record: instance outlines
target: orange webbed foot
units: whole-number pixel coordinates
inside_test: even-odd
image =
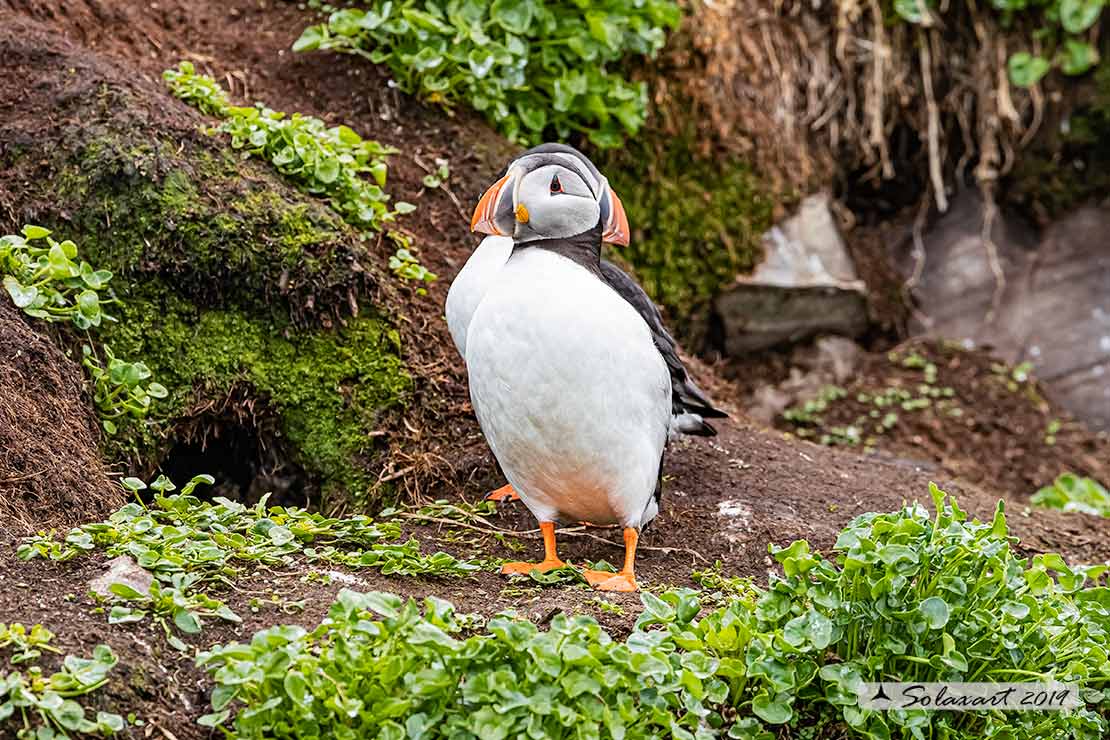
[[[540,522],[540,528],[544,542],[545,557],[540,563],[517,562],[511,562],[503,564],[501,574],[521,574],[526,575],[533,570],[545,572],[563,567],[567,564],[558,557],[556,552],[555,531],[555,524],[551,522]]]
[[[597,590],[619,592],[634,592],[639,590],[634,573],[634,566],[635,556],[638,540],[638,530],[627,527],[624,530],[624,539],[626,551],[624,565],[620,572],[615,573],[593,570],[585,570],[584,576],[589,584]]]
[[[515,501],[520,500],[520,497],[510,483],[487,494],[483,500],[498,502],[505,501]]]
[[[521,562],[510,562],[503,565],[501,571],[502,574],[516,574],[527,575],[533,570],[537,570],[544,573],[559,568],[563,567],[567,564],[559,559],[549,560],[545,560],[537,563]]]
[[[625,592],[637,592],[638,588],[634,573],[628,572],[613,573],[605,571],[585,570],[584,576],[589,584],[596,589],[602,591]]]

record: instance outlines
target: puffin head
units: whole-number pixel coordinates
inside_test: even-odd
[[[512,237],[516,243],[572,237],[600,228],[602,242],[623,246],[628,245],[630,229],[623,205],[594,164],[578,150],[566,145],[547,143],[529,150],[513,161],[505,173],[481,198],[472,218],[471,231],[487,234]]]

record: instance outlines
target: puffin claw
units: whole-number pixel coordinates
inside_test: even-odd
[[[520,500],[520,497],[510,483],[505,485],[487,494],[483,500],[498,502],[505,501],[515,501]]]
[[[605,571],[585,570],[584,576],[589,584],[596,589],[602,591],[625,592],[637,592],[638,588],[634,573],[624,572],[614,573]]]

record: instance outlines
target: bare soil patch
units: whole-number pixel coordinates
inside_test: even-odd
[[[886,353],[865,354],[852,380],[842,386],[843,398],[832,401],[813,423],[791,423],[779,418],[778,428],[817,439],[832,432],[834,443],[841,437],[835,430],[860,429],[860,448],[872,448],[885,454],[925,461],[964,484],[995,493],[1009,493],[1023,499],[1068,470],[1100,480],[1110,479],[1110,437],[1093,433],[1054,404],[1048,391],[1022,368],[1009,367],[983,350],[970,351],[951,343],[913,340]],[[910,399],[882,406],[881,397],[894,398],[894,392]],[[882,419],[888,414],[897,419],[889,429],[882,429]],[[936,368],[931,382],[927,366]]]

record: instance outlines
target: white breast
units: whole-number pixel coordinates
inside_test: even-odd
[[[486,437],[509,481],[539,520],[574,521],[641,527],[657,513],[653,497],[670,419],[670,375],[640,314],[597,277],[565,257],[537,248],[516,253],[505,265],[473,315],[466,338],[466,356],[472,402]]]
[[[445,313],[450,332],[460,354],[465,358],[467,331],[474,313],[489,288],[495,281],[497,275],[504,266],[513,248],[513,241],[511,237],[488,236],[481,242],[453,281],[446,300]]]

